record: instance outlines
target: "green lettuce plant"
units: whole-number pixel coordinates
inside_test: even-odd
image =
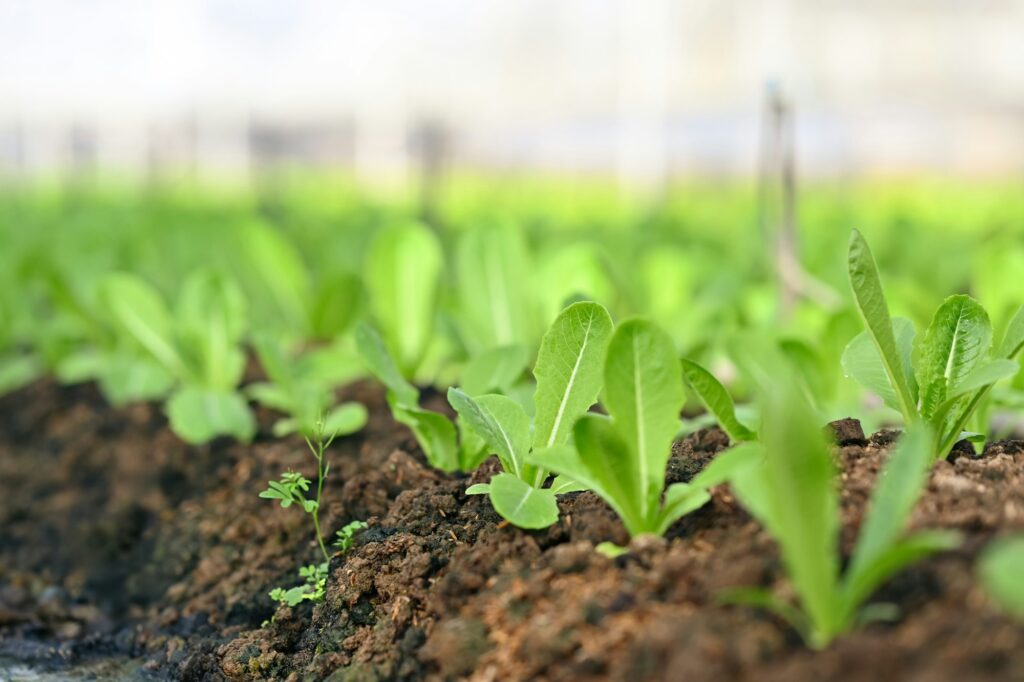
[[[682,359],[682,374],[687,385],[693,390],[707,410],[716,420],[721,429],[727,434],[731,442],[735,443],[757,439],[757,433],[745,425],[737,418],[734,401],[728,392],[715,376],[694,361]]]
[[[289,353],[284,343],[275,336],[265,334],[257,337],[254,344],[259,360],[270,381],[254,383],[246,387],[246,393],[260,404],[288,415],[273,425],[273,435],[280,437],[297,432],[309,437],[319,429],[334,436],[348,435],[361,429],[366,424],[367,412],[363,405],[352,401],[335,406],[333,387],[321,371],[314,353],[296,356]]]
[[[535,367],[534,415],[532,419],[521,404],[504,395],[490,394],[474,396],[456,388],[449,389],[448,400],[460,416],[486,444],[485,454],[496,454],[503,469],[487,483],[472,485],[466,493],[488,495],[495,510],[514,525],[524,528],[544,528],[558,520],[557,494],[581,489],[576,482],[561,476],[546,486],[550,471],[545,457],[531,457],[531,453],[546,452],[570,442],[573,422],[594,404],[601,389],[601,369],[613,327],[609,314],[601,305],[590,302],[581,302],[569,306],[559,314],[543,338]]]
[[[249,442],[257,428],[245,398],[236,390],[244,372],[245,356],[240,343],[246,328],[246,301],[234,282],[221,274],[210,271],[196,271],[184,282],[173,314],[158,292],[140,277],[125,273],[117,273],[107,276],[101,285],[101,295],[123,334],[132,338],[154,358],[175,380],[176,387],[165,404],[165,410],[173,430],[188,443],[203,443],[217,436],[228,435]]]
[[[679,364],[671,338],[653,323],[638,318],[621,323],[611,337],[603,367],[602,403],[609,415],[582,414],[573,426],[574,446],[555,443],[534,452],[527,460],[541,464],[596,493],[616,511],[631,536],[646,534],[663,535],[676,520],[709,501],[708,489],[724,481],[750,455],[748,450],[735,450],[720,456],[689,483],[676,483],[665,489],[665,475],[673,438],[678,431],[679,415],[685,400]]]
[[[855,301],[867,329],[850,342],[843,355],[842,362],[845,372],[882,398],[885,404],[900,412],[907,425],[922,421],[930,426],[934,437],[933,454],[937,457],[945,456],[958,440],[968,435],[962,431],[975,410],[997,381],[1015,375],[1020,367],[1014,359],[1024,345],[1024,308],[1020,309],[1011,322],[1000,345],[992,352],[992,328],[987,313],[975,300],[965,295],[951,296],[938,308],[922,339],[915,344],[915,330],[911,321],[901,318],[891,319],[875,262],[867,243],[858,231],[854,231],[851,238],[848,261],[849,276]]]
[[[814,412],[788,374],[777,374],[774,382],[765,389],[761,442],[740,445],[760,455],[756,464],[732,471],[731,488],[744,506],[777,541],[789,580],[797,596],[795,605],[760,588],[734,590],[723,595],[724,600],[769,608],[799,631],[810,646],[821,649],[839,635],[864,622],[892,614],[892,609],[863,606],[881,584],[910,564],[930,554],[957,546],[957,534],[944,531],[922,531],[906,537],[905,526],[923,487],[932,459],[933,434],[928,424],[918,420],[904,433],[884,466],[870,500],[853,552],[844,571],[839,546],[840,518],[836,468]]]
[[[387,401],[394,419],[410,428],[431,466],[446,472],[470,471],[477,467],[486,456],[482,441],[464,423],[461,419],[454,422],[445,415],[419,406],[420,394],[416,387],[407,381],[389,352],[381,336],[368,324],[364,322],[357,325],[354,333],[357,349],[367,368],[387,389]]]

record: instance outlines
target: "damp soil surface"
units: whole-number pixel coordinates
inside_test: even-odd
[[[936,465],[912,520],[913,527],[959,529],[966,539],[960,549],[919,563],[884,586],[873,599],[898,606],[900,618],[846,635],[825,651],[810,652],[788,626],[761,611],[720,605],[715,595],[729,587],[759,585],[790,596],[773,541],[721,486],[708,505],[675,524],[664,540],[635,540],[629,553],[613,561],[593,551],[598,542],[628,543],[625,531],[609,508],[591,493],[564,495],[560,523],[542,532],[520,531],[503,523],[482,497],[464,495],[467,484],[484,480],[497,469],[493,460],[468,479],[431,471],[409,433],[390,419],[380,391],[357,384],[345,396],[366,402],[372,416],[365,431],[333,444],[322,522],[328,534],[354,519],[370,522],[349,552],[332,557],[324,602],[278,609],[266,594],[272,587],[297,585],[297,568],[317,561],[317,549],[305,515],[257,497],[267,480],[290,468],[314,475],[315,465],[299,439],[277,440],[269,435],[274,415],[259,412],[260,434],[251,445],[220,441],[201,447],[185,446],[170,432],[157,406],[111,408],[92,386],[62,387],[45,380],[0,399],[0,679],[98,679],[267,680],[824,680],[1024,680],[1024,628],[999,613],[977,588],[972,569],[979,550],[995,535],[1024,529],[1024,442],[993,443],[977,458],[962,451]],[[855,421],[834,425],[842,477],[843,551],[851,549],[868,495],[896,435],[883,431],[866,440]],[[687,481],[729,444],[721,431],[710,428],[674,445],[668,482]]]

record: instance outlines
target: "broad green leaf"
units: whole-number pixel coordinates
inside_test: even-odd
[[[569,477],[562,475],[557,475],[550,486],[551,491],[557,495],[588,490],[587,486],[574,480]]]
[[[991,346],[992,331],[987,313],[977,302],[965,295],[956,295],[948,298],[937,310],[918,350],[917,368],[917,378],[920,389],[921,415],[928,420],[948,396],[956,392],[956,387],[981,363]]]
[[[355,329],[354,336],[358,352],[370,372],[394,394],[399,404],[409,407],[417,407],[419,399],[419,391],[405,379],[387,349],[379,334],[368,323],[362,322]]]
[[[348,402],[337,406],[325,415],[323,427],[324,434],[338,436],[348,435],[361,430],[366,423],[368,416],[365,406],[356,402]]]
[[[455,427],[447,417],[441,414],[396,402],[394,393],[390,392],[388,398],[392,413],[395,419],[411,429],[431,466],[446,472],[458,471],[459,466],[459,453]]]
[[[550,489],[536,488],[522,481],[512,473],[499,473],[490,480],[489,496],[495,510],[504,518],[517,527],[528,529],[540,529],[548,527],[558,520],[559,511],[555,495]]]
[[[568,307],[560,313],[542,340],[534,371],[536,382],[533,448],[550,447],[566,443],[572,432],[573,424],[596,400],[601,388],[604,361],[613,326],[607,311],[597,303],[579,302]]]
[[[489,495],[490,491],[490,484],[478,483],[470,486],[465,492],[468,495]]]
[[[1020,619],[1024,619],[1024,552],[1024,536],[1018,535],[993,541],[984,551],[978,563],[978,572],[981,584],[989,595],[1005,610]]]
[[[609,418],[599,415],[587,414],[577,420],[574,429],[575,448],[569,445],[564,445],[535,450],[527,457],[528,461],[545,467],[571,479],[591,490],[611,506],[621,518],[631,536],[657,532],[656,518],[645,520],[641,514],[641,506],[636,494],[641,488],[638,469],[630,454],[630,446],[617,431]]]
[[[882,470],[874,488],[846,576],[847,584],[853,586],[863,582],[860,573],[890,547],[903,534],[911,512],[925,483],[926,472],[932,461],[933,432],[927,425],[920,423],[909,427],[900,439]],[[875,586],[867,586],[868,591]]]
[[[517,382],[524,372],[528,363],[528,352],[526,347],[521,345],[513,345],[488,349],[470,359],[463,370],[461,388],[468,394],[472,396],[496,392],[505,393],[507,389]]]
[[[698,396],[705,407],[733,442],[755,440],[756,433],[744,425],[736,418],[734,404],[731,397],[723,386],[712,374],[696,363],[683,358],[682,363],[683,376],[689,386]]]
[[[184,282],[176,310],[178,323],[177,327],[183,350],[189,352],[192,363],[198,370],[198,378],[207,389],[229,391],[238,384],[244,371],[245,356],[238,345],[246,329],[246,301],[241,291],[235,283],[222,275],[208,271],[198,271],[191,274]]]
[[[156,290],[138,277],[129,274],[116,273],[107,276],[101,284],[101,295],[114,320],[176,377],[181,378],[188,376],[189,372],[175,345],[173,321],[165,303]]]
[[[332,274],[317,286],[309,313],[311,332],[315,338],[327,340],[332,339],[346,331],[359,314],[363,303],[362,280],[355,275],[344,271]]]
[[[165,406],[172,430],[184,440],[193,444],[205,443],[219,436],[231,436],[240,441],[249,442],[257,429],[253,415],[245,401],[238,393],[232,392],[215,391],[192,387],[186,387],[172,394]]]
[[[274,335],[269,333],[259,333],[254,335],[252,342],[261,366],[269,379],[277,386],[283,386],[292,384],[295,378],[291,369],[292,365],[284,343]]]
[[[174,378],[164,366],[149,357],[137,357],[127,351],[107,355],[98,375],[100,389],[106,399],[114,406],[119,406],[137,402],[163,399],[173,388]]]
[[[414,223],[385,228],[375,236],[367,255],[364,279],[369,295],[370,309],[390,350],[394,353],[397,364],[404,376],[412,376],[422,360],[433,333],[438,282],[443,265],[442,251],[437,238],[427,227]]]
[[[488,348],[522,343],[529,340],[529,308],[530,298],[526,244],[521,231],[514,223],[500,223],[465,231],[460,238],[456,252],[456,269],[460,307],[459,313],[463,320],[467,342],[473,349]]]
[[[847,346],[843,353],[841,363],[845,375],[852,378],[864,387],[881,397],[884,403],[897,411],[901,411],[900,400],[880,355],[878,347],[873,341],[869,332],[865,331],[857,335]],[[906,367],[910,367],[915,331],[912,321],[903,318],[896,318],[892,320],[898,354]],[[908,378],[908,385],[913,387]]]
[[[979,364],[953,388],[949,398],[956,398],[990,385],[1003,379],[1011,377],[1019,371],[1020,367],[1018,361],[1002,358]]]
[[[451,387],[448,391],[448,401],[464,421],[484,440],[488,447],[488,453],[497,455],[505,471],[514,475],[527,482],[533,481],[529,475],[534,469],[526,464],[525,457],[530,447],[530,420],[520,405],[505,396],[497,395],[485,395],[473,398],[457,388]],[[538,486],[542,481],[532,483]]]
[[[483,438],[458,415],[455,421],[456,430],[458,437],[458,448],[459,470],[468,472],[475,470],[490,454]]]
[[[882,363],[893,387],[898,408],[908,423],[913,422],[917,415],[916,402],[907,375],[907,368],[899,353],[892,322],[874,259],[866,242],[858,230],[852,230],[848,259],[848,272],[856,304],[869,333],[878,349]]]
[[[1001,358],[1012,359],[1019,353],[1024,345],[1024,305],[1017,312],[1011,320],[1003,337],[995,356]]]
[[[306,311],[311,297],[311,287],[307,268],[295,246],[281,231],[262,223],[252,223],[241,231],[241,240],[246,258],[257,277],[259,286],[267,290],[280,315],[294,328],[305,329],[308,323]]]
[[[645,320],[635,319],[622,323],[616,330],[608,346],[605,370],[603,403],[612,417],[615,428],[630,446],[629,456],[636,471],[638,488],[632,495],[638,500],[640,513],[646,519],[655,514],[664,483],[665,469],[670,453],[672,440],[678,428],[679,416],[685,401],[679,363],[672,340],[654,324]]]

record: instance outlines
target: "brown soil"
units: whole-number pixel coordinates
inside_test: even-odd
[[[716,604],[717,591],[737,585],[764,585],[788,595],[773,542],[722,487],[707,506],[675,524],[666,540],[635,541],[630,554],[611,561],[593,551],[594,543],[628,540],[615,515],[590,492],[565,496],[560,523],[540,533],[505,526],[483,498],[464,495],[468,482],[485,479],[496,467],[492,461],[468,480],[431,472],[408,433],[392,424],[379,390],[359,384],[348,391],[372,410],[368,428],[333,445],[323,520],[327,533],[356,518],[371,521],[348,554],[333,557],[325,602],[276,612],[266,593],[276,585],[295,585],[297,567],[318,557],[305,515],[256,497],[268,479],[289,468],[316,472],[300,440],[277,441],[267,436],[273,415],[260,413],[261,436],[250,446],[225,441],[194,449],[177,441],[152,405],[112,410],[90,386],[67,388],[43,381],[0,400],[0,653],[54,666],[112,654],[142,658],[147,676],[172,679],[491,680],[1001,680],[1024,679],[1024,628],[996,612],[973,581],[973,558],[994,533],[1024,529],[1024,442],[997,443],[976,458],[962,455],[936,465],[912,525],[961,529],[967,538],[961,550],[921,562],[886,585],[875,599],[899,605],[903,618],[848,635],[823,652],[808,651],[793,631],[764,612]],[[843,472],[843,549],[851,548],[866,500],[894,434],[882,432],[866,441],[855,422],[834,425]],[[709,429],[676,444],[668,473],[670,481],[687,480],[728,444],[722,432]]]

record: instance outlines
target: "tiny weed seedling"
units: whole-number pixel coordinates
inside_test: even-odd
[[[605,500],[619,515],[631,536],[646,534],[663,535],[672,523],[709,501],[708,489],[726,480],[732,470],[749,462],[751,450],[735,449],[718,457],[689,483],[677,483],[665,489],[665,474],[673,438],[678,430],[679,416],[685,399],[678,361],[672,341],[664,331],[646,320],[634,319],[620,325],[611,338],[604,367],[604,386],[602,403],[611,415],[586,414],[577,418],[573,430],[576,447],[556,445],[536,452],[529,458],[588,488]],[[617,554],[616,548],[602,545],[601,551],[609,555]]]
[[[281,508],[297,506],[310,516],[323,561],[300,569],[300,577],[304,579],[304,584],[288,589],[276,588],[270,592],[270,597],[280,603],[294,606],[304,601],[319,601],[323,598],[330,557],[320,529],[319,516],[322,500],[323,486],[329,472],[329,464],[325,453],[337,435],[326,431],[323,420],[316,425],[315,434],[306,437],[306,443],[317,463],[318,472],[315,497],[309,497],[311,481],[297,472],[291,471],[284,473],[278,481],[270,481],[266,490],[259,493],[261,498],[279,501]],[[337,531],[334,545],[342,554],[351,548],[354,535],[368,525],[363,521],[353,521]]]
[[[569,306],[559,314],[542,340],[534,373],[537,381],[534,396],[535,415],[532,421],[523,406],[511,398],[495,394],[472,396],[456,388],[449,389],[448,400],[460,416],[483,440],[487,447],[482,452],[497,454],[503,470],[487,483],[472,485],[466,493],[489,495],[493,508],[504,518],[521,528],[544,528],[558,520],[557,494],[581,489],[577,483],[563,476],[556,478],[550,487],[545,487],[550,470],[543,457],[531,457],[531,451],[535,453],[566,444],[571,439],[573,422],[595,403],[601,387],[601,369],[613,326],[609,313],[601,306],[591,302],[581,302]]]
[[[799,631],[810,646],[820,648],[860,623],[892,615],[892,609],[861,606],[883,582],[908,565],[932,553],[954,547],[959,542],[955,533],[927,530],[904,538],[906,522],[922,489],[931,459],[933,438],[928,425],[918,420],[905,432],[887,462],[875,486],[849,565],[840,576],[839,533],[839,503],[835,466],[814,413],[790,377],[780,375],[766,391],[760,442],[738,446],[763,454],[758,463],[732,472],[731,487],[741,502],[777,541],[790,582],[799,600],[795,606],[764,589],[736,589],[721,595],[725,601],[769,608]]]
[[[1024,545],[1024,536],[1019,535],[993,541],[984,551],[979,561],[978,572],[981,583],[988,594],[1002,609],[1024,622]]]
[[[968,420],[997,381],[1013,376],[1020,369],[1014,358],[1024,346],[1024,308],[1020,309],[1010,324],[1002,342],[991,357],[992,329],[987,313],[975,300],[965,295],[950,296],[937,310],[922,340],[915,346],[915,330],[909,319],[891,318],[874,259],[866,242],[859,232],[854,231],[851,238],[848,262],[851,287],[866,329],[850,343],[843,354],[842,363],[846,374],[880,396],[887,405],[899,411],[908,425],[921,420],[930,426],[934,434],[933,454],[937,457],[945,456],[958,440],[973,435],[962,432]]]
[[[228,278],[213,272],[198,271],[185,280],[174,316],[157,291],[139,277],[127,274],[110,274],[101,286],[101,293],[109,309],[125,334],[133,338],[176,379],[177,387],[164,406],[172,429],[188,443],[202,443],[224,434],[248,442],[256,431],[255,420],[244,398],[236,389],[244,370],[245,358],[240,343],[246,328],[246,302],[239,288]]]

